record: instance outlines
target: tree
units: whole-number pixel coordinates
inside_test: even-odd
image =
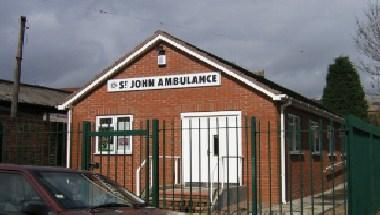
[[[335,59],[333,64],[329,65],[328,72],[326,78],[326,85],[323,91],[322,101],[325,106],[332,111],[343,116],[348,114],[352,114],[357,116],[363,119],[367,120],[367,113],[368,105],[365,99],[365,94],[360,82],[360,77],[352,63],[350,61],[348,56],[340,56]]]
[[[359,67],[362,70],[372,75],[372,88],[375,88],[380,93],[380,2],[377,0],[373,0],[368,2],[368,7],[364,14],[364,20],[357,20],[357,33],[355,39],[354,37],[358,50],[363,54],[365,58],[360,62]]]

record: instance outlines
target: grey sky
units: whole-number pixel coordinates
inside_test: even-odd
[[[328,65],[333,62],[333,58],[340,55],[349,55],[354,62],[358,60],[358,52],[353,41],[356,28],[356,18],[362,16],[367,1],[355,0],[273,0],[220,1],[222,0],[197,1],[137,0],[133,1],[115,0],[102,1],[98,0],[0,0],[0,79],[11,79],[14,68],[20,15],[27,15],[28,23],[27,38],[24,55],[22,77],[23,82],[54,87],[73,87],[80,86],[120,56],[148,37],[157,29],[162,29],[182,39],[251,70],[264,69],[266,77],[284,86],[310,97],[320,97],[325,83],[325,76]],[[361,73],[363,84],[367,86],[370,78]]]

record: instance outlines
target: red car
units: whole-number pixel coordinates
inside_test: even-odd
[[[7,164],[0,164],[0,215],[22,214],[37,215],[75,215],[98,214],[174,214],[174,212],[170,212],[148,206],[143,200],[131,193],[126,189],[114,183],[102,175],[84,171],[77,171],[68,169],[52,167],[30,166]]]

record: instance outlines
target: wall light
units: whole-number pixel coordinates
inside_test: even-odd
[[[164,51],[163,46],[159,46],[158,49],[158,66],[161,67],[165,67],[166,65],[166,60],[165,49]]]

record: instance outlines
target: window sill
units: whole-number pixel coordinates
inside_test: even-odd
[[[331,157],[335,157],[333,158],[337,157],[337,154],[335,153],[329,153],[328,156]]]
[[[302,155],[305,154],[301,151],[289,151],[289,154],[292,155]]]
[[[319,157],[321,154],[321,152],[312,152],[312,156],[314,156]]]
[[[99,153],[101,152],[92,153],[95,155],[107,156],[110,155],[114,156],[115,155],[132,155],[132,152],[124,152],[126,153],[122,152],[117,153],[113,152],[111,153],[105,152]]]

